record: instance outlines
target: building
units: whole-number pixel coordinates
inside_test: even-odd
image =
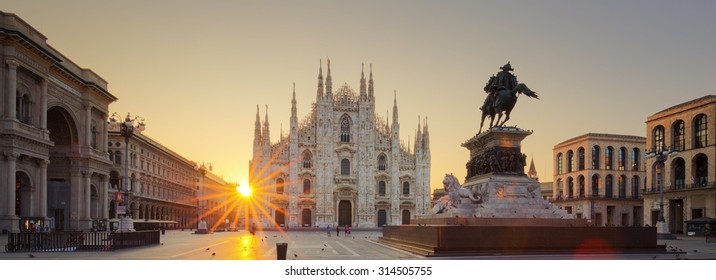
[[[76,64],[49,45],[45,36],[14,14],[0,12],[0,113],[0,229],[13,231],[26,230],[33,224],[38,225],[44,229],[69,230],[86,230],[91,228],[93,219],[106,217],[106,212],[98,210],[107,207],[99,201],[107,201],[110,164],[106,146],[101,143],[107,143],[107,127],[108,105],[118,99],[107,90],[107,82],[94,72]]]
[[[202,180],[202,171],[196,163],[185,158],[144,134],[136,133],[129,139],[129,156],[128,183],[129,197],[124,197],[130,201],[129,214],[134,220],[135,229],[149,229],[162,225],[171,228],[187,228],[196,227],[200,202],[197,198],[201,196]],[[125,165],[126,161],[125,138],[117,131],[109,131],[108,151],[110,160],[112,164],[109,177],[109,194],[110,200],[104,210],[110,219],[115,219],[123,214],[117,212],[118,193],[125,194]]]
[[[643,225],[643,206],[641,188],[646,174],[643,161],[646,141],[645,137],[621,135],[589,133],[565,141],[556,145],[553,150],[555,164],[553,186],[553,203],[573,214],[578,218],[588,219],[595,225],[635,226]]]
[[[685,221],[703,217],[716,217],[716,186],[714,182],[716,175],[716,140],[716,96],[709,95],[668,108],[648,117],[646,122],[647,130],[647,144],[651,151],[658,150],[676,151],[669,155],[664,163],[658,163],[655,156],[647,156],[646,165],[648,171],[644,196],[644,206],[648,221],[653,225],[657,223],[661,201],[661,194],[660,190],[663,185],[664,195],[664,216],[670,233],[686,233]]]
[[[334,91],[329,61],[324,85],[322,65],[319,69],[317,96],[308,115],[299,121],[296,106],[295,88],[291,103],[290,132],[273,143],[269,140],[268,113],[263,124],[260,119],[258,109],[255,124],[253,152],[249,177],[254,189],[265,189],[263,196],[272,204],[265,209],[272,216],[261,221],[266,226],[274,225],[303,226],[335,226],[372,227],[408,223],[414,216],[425,214],[430,206],[430,152],[427,120],[418,125],[413,147],[400,141],[399,131],[397,96],[394,100],[392,122],[376,115],[372,70],[368,83],[362,70],[358,94],[345,83]]]

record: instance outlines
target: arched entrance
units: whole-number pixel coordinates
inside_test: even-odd
[[[381,227],[387,224],[387,214],[385,210],[381,209],[382,210],[378,210],[377,215],[377,226],[380,227]]]
[[[281,226],[285,225],[285,211],[283,208],[279,208],[275,210],[274,218],[275,216],[275,224],[278,224],[276,225]]]
[[[72,201],[70,184],[71,180],[70,176],[73,163],[70,159],[79,147],[78,141],[79,137],[75,120],[67,110],[59,106],[52,106],[47,111],[47,128],[49,132],[49,138],[55,145],[49,149],[51,157],[47,170],[48,181],[47,188],[47,207],[48,211],[47,215],[54,220],[55,229],[61,230],[70,228],[70,213],[80,209],[71,209]]]
[[[32,190],[30,178],[26,173],[21,171],[17,171],[15,176],[16,180],[15,191],[15,215],[19,217],[28,217],[31,213],[30,209],[31,205]]]
[[[402,211],[402,224],[410,224],[410,211],[406,209]]]
[[[312,223],[311,218],[311,210],[309,209],[303,209],[302,212],[302,221],[301,223],[303,227],[310,227]]]
[[[339,202],[338,217],[338,225],[343,226],[348,225],[352,225],[351,208],[351,202],[347,200],[342,200]]]

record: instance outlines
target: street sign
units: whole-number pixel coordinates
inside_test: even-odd
[[[126,206],[117,206],[117,214],[122,214],[122,215],[126,214]]]
[[[116,195],[116,200],[118,203],[122,203],[123,201],[123,196],[121,192],[117,192]]]

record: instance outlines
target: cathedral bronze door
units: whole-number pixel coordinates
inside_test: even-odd
[[[410,224],[410,211],[408,210],[403,210],[402,213],[402,224]]]
[[[352,225],[351,214],[352,210],[350,201],[346,200],[341,200],[339,203],[338,224],[339,226]]]
[[[302,226],[305,227],[310,227],[312,223],[311,218],[311,210],[309,209],[303,209],[302,212]]]
[[[386,211],[381,209],[382,210],[378,210],[377,220],[377,226],[380,227],[381,227],[387,224],[387,215]]]
[[[285,224],[285,217],[283,208],[280,208],[275,210],[275,223],[279,226],[283,227]]]

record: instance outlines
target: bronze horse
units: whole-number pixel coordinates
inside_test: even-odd
[[[491,120],[490,124],[490,128],[504,125],[510,118],[510,114],[517,101],[518,93],[521,93],[533,98],[539,99],[536,93],[528,88],[525,84],[519,83],[515,88],[511,90],[503,88],[492,93],[492,95],[487,97],[484,104],[481,108],[482,112],[481,123],[478,134],[480,133],[483,127],[485,118],[489,115]],[[492,76],[488,82],[486,88],[493,84],[495,76]],[[500,123],[503,113],[504,112],[506,116],[504,120]],[[496,113],[498,116],[496,123],[494,122]]]

